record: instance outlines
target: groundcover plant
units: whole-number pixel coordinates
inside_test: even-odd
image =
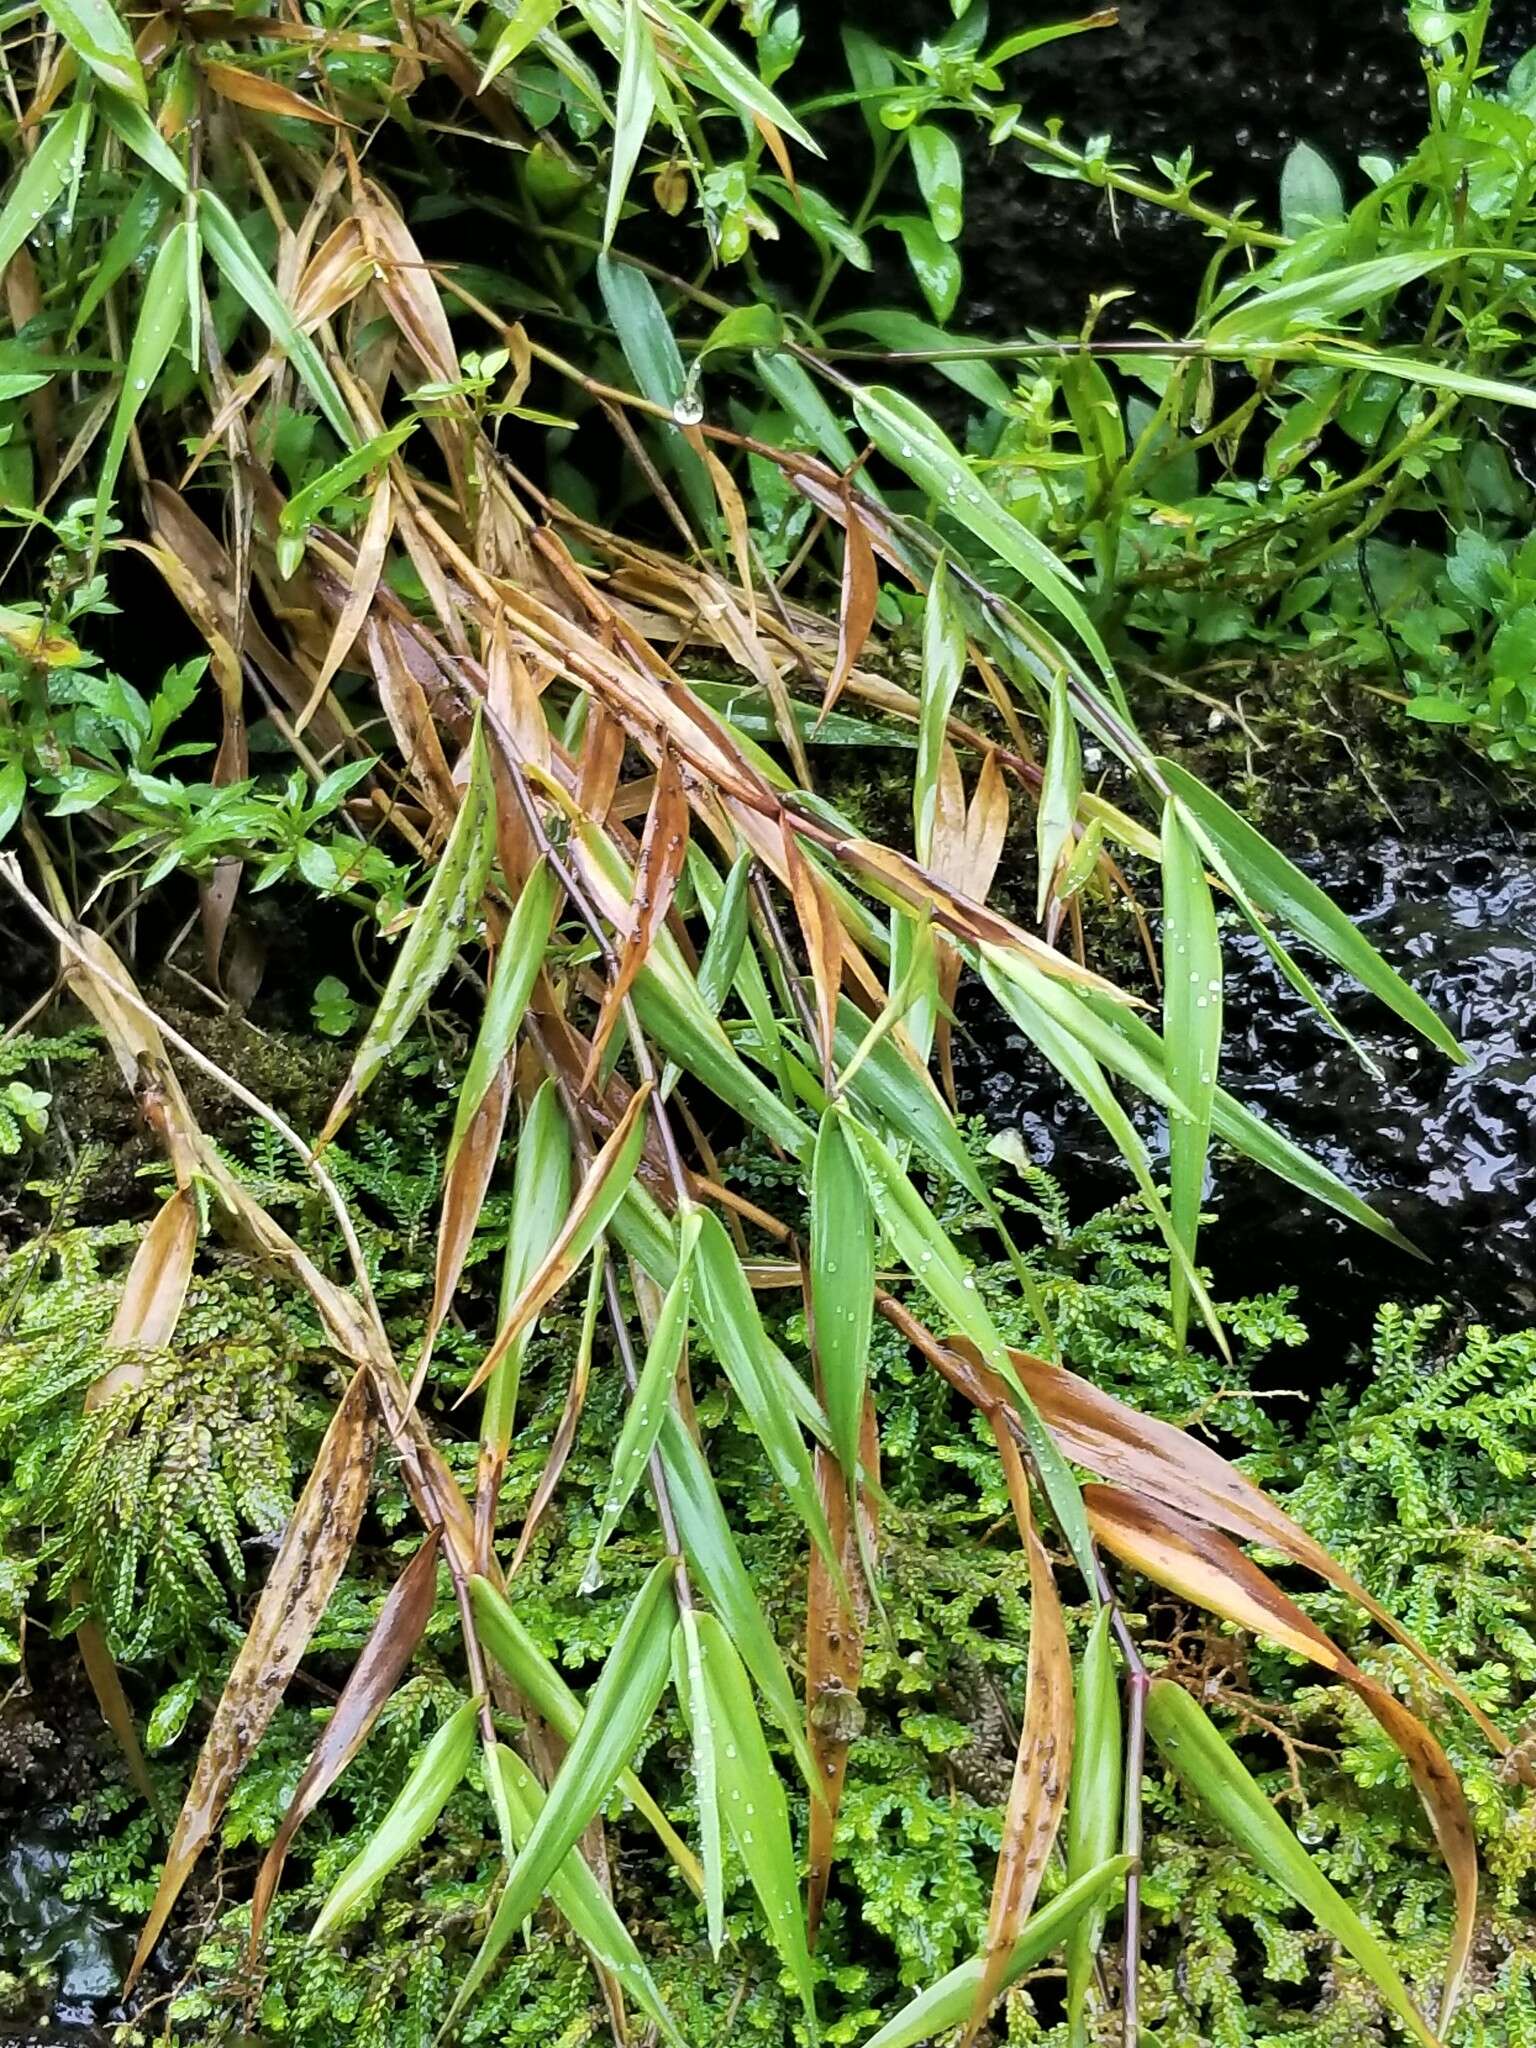
[[[1452,2025],[1478,1918],[1473,1815],[1430,1719],[1464,1714],[1499,1755],[1497,1679],[1473,1686],[1213,1445],[1097,1384],[989,1161],[953,1111],[954,1002],[967,976],[1106,1127],[1167,1258],[1166,1361],[1230,1355],[1197,1255],[1208,1151],[1219,1142],[1369,1231],[1391,1226],[1221,1086],[1223,927],[1250,928],[1323,1014],[1305,959],[1331,960],[1449,1061],[1456,1038],[1317,886],[1210,787],[1142,740],[1115,659],[1128,635],[1194,621],[1233,550],[1259,560],[1270,629],[1326,611],[1315,577],[1339,557],[1428,674],[1462,635],[1489,651],[1488,704],[1445,711],[1518,741],[1528,666],[1517,499],[1495,459],[1529,307],[1530,86],[1478,84],[1486,10],[1411,10],[1429,70],[1430,138],[1349,212],[1326,164],[1293,159],[1282,228],[1204,206],[1188,160],[1143,175],[1024,117],[1030,50],[1113,17],[1007,32],[965,7],[913,55],[846,33],[847,82],[797,97],[797,10],[651,0],[119,10],[104,0],[6,11],[8,179],[0,226],[12,335],[0,351],[0,467],[12,535],[0,778],[11,930],[50,950],[164,1154],[163,1198],[116,1283],[67,1205],[12,1276],[12,1335],[50,1368],[69,1515],[44,1518],[41,1579],[151,1806],[165,1799],[131,1706],[133,1664],[199,1614],[215,1640],[161,1704],[174,1739],[214,1669],[220,1682],[144,1910],[127,1988],[140,1984],[386,1499],[393,1576],[251,1882],[245,1983],[258,1982],[274,1899],[342,1777],[399,1718],[425,1644],[444,1683],[416,1702],[410,1767],[331,1877],[306,1941],[355,1946],[364,1916],[478,1813],[485,1853],[445,1920],[419,2038],[480,2038],[529,1919],[559,1914],[589,1953],[612,2018],[684,2042],[644,1928],[619,1912],[603,1816],[646,1827],[695,1903],[664,1944],[766,1939],[798,2002],[782,2037],[814,2039],[836,2000],[818,1951],[864,1662],[884,1641],[882,1423],[870,1361],[896,1353],[942,1380],[983,1422],[1020,1562],[1027,1674],[994,1876],[970,1955],[880,2017],[869,2048],[979,2033],[1015,1980],[1063,1957],[1066,2027],[1138,2034],[1143,1784],[1149,1769],[1350,1959],[1381,2024],[1430,2044]],[[1121,1600],[1133,1576],[1330,1674],[1383,1733],[1423,1802],[1455,1899],[1428,2005]],[[955,341],[968,133],[1020,158],[1186,216],[1212,257],[1189,333],[1011,342]],[[300,1127],[140,985],[186,919],[216,1004],[253,985],[247,909],[270,889],[295,908],[291,944],[350,929],[373,993],[316,973],[316,1022],[350,1046],[329,1107]],[[381,1183],[350,1138],[385,1092],[445,1086],[422,1040],[461,1033],[426,1186],[437,1233],[424,1314],[395,1314],[391,1239],[360,1217]],[[580,1545],[578,1592],[595,1601],[620,1550],[624,1605],[579,1696],[519,1611],[547,1527]],[[726,1416],[752,1439],[755,1486],[795,1526],[806,1610],[793,1660],[742,1555],[753,1515],[715,1457]],[[1444,571],[1477,618],[1404,584],[1389,621],[1362,547],[1394,510],[1455,502],[1464,521]],[[298,1300],[311,1352],[342,1371],[290,1514],[283,1511],[289,1415],[270,1390]],[[507,1527],[529,1345],[560,1339],[564,1407]],[[1346,1651],[1290,1589],[1327,1584],[1408,1653],[1382,1670]],[[159,1483],[186,1543],[152,1572],[111,1531]],[[1099,903],[1139,929],[1149,961],[1139,994],[1089,964]],[[863,826],[848,761],[909,763],[910,817]],[[926,309],[859,310],[877,232],[901,247]],[[594,1512],[562,1518],[589,1401],[608,1421]],[[988,903],[1016,821],[1031,841],[1036,885],[1014,916]],[[271,1546],[227,1669],[223,1589],[247,1570],[245,1529]],[[647,1750],[665,1725],[687,1757],[675,1797],[647,1788]],[[149,677],[174,606],[206,650]],[[1167,1120],[1161,1180],[1126,1092]],[[263,1127],[242,1152],[211,1128],[210,1103]],[[850,209],[838,160],[862,137],[872,169]],[[6,1115],[36,1130],[46,1094],[12,1081]],[[42,1261],[68,1250],[67,1301],[37,1296]],[[491,1234],[505,1250],[499,1295],[475,1277]]]

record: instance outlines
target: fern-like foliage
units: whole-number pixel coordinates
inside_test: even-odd
[[[8,1466],[4,1515],[13,1528],[45,1532],[27,1569],[46,1572],[55,1599],[74,1605],[82,1588],[116,1655],[131,1661],[188,1642],[246,1583],[245,1545],[276,1537],[291,1506],[298,1404],[293,1373],[303,1336],[283,1310],[271,1282],[240,1262],[228,1262],[193,1282],[171,1350],[130,1352],[107,1349],[121,1286],[122,1249],[137,1235],[132,1225],[54,1230],[38,1253],[20,1253],[0,1271],[0,1300],[15,1285],[10,1327],[0,1346],[0,1467]],[[84,1404],[89,1386],[126,1357],[137,1369],[131,1386],[88,1413]]]

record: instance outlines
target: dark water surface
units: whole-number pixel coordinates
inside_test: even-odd
[[[1366,1335],[1377,1302],[1390,1295],[1444,1295],[1467,1314],[1502,1327],[1536,1319],[1536,840],[1482,847],[1382,842],[1311,864],[1385,955],[1457,1033],[1470,1058],[1460,1069],[1434,1052],[1343,976],[1302,956],[1325,997],[1381,1070],[1377,1079],[1284,981],[1258,940],[1243,929],[1225,933],[1228,974],[1224,1082],[1240,1098],[1319,1157],[1395,1222],[1427,1256],[1423,1265],[1329,1213],[1298,1202],[1279,1182],[1242,1160],[1218,1158],[1212,1186],[1220,1220],[1201,1241],[1221,1293],[1239,1294],[1294,1280],[1316,1342],[1329,1346]],[[965,1106],[1022,1133],[1034,1158],[1062,1179],[1080,1203],[1115,1198],[1129,1186],[1101,1129],[982,995],[966,1008],[972,1041],[957,1062]],[[1137,1118],[1159,1156],[1166,1149],[1163,1124],[1142,1107]]]

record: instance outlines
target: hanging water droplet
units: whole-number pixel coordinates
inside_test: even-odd
[[[691,387],[686,387],[674,403],[672,416],[676,423],[683,426],[691,426],[700,423],[704,416],[704,406],[698,391]]]

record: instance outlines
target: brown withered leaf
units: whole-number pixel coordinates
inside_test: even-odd
[[[282,86],[273,79],[222,62],[207,60],[200,67],[209,86],[226,100],[256,112],[271,116],[296,119],[337,128],[349,125],[338,116]]]
[[[843,927],[834,904],[801,847],[787,819],[782,826],[782,855],[791,897],[807,953],[815,996],[819,1054],[825,1074],[832,1070],[834,1034],[842,976]]]
[[[179,1188],[168,1197],[139,1244],[131,1264],[107,1342],[108,1350],[149,1351],[164,1349],[170,1344],[190,1282],[198,1236],[197,1204],[190,1188]],[[88,1413],[141,1380],[144,1368],[140,1359],[131,1356],[115,1363],[88,1389],[84,1404]]]
[[[615,970],[605,990],[581,1087],[583,1096],[591,1089],[607,1044],[628,995],[669,912],[686,856],[691,821],[687,796],[674,753],[665,748],[658,770],[634,872],[634,886],[628,921],[621,938]]]
[[[458,356],[447,317],[422,253],[397,210],[379,186],[369,183],[364,187],[363,228],[379,266],[378,288],[388,312],[430,378],[452,383],[460,374]]]
[[[859,1509],[864,1525],[863,1546],[852,1520],[847,1482],[831,1452],[819,1444],[814,1452],[817,1486],[834,1548],[852,1598],[852,1611],[845,1604],[818,1546],[812,1545],[809,1571],[806,1679],[807,1739],[823,1798],[809,1802],[807,1936],[814,1947],[826,1897],[835,1850],[837,1822],[850,1747],[860,1731],[863,1717],[858,1698],[870,1604],[863,1559],[874,1556],[878,1516],[872,1494],[862,1489]],[[873,1400],[866,1397],[859,1453],[865,1472],[878,1481],[879,1449],[878,1425]]]
[[[426,686],[437,678],[411,634],[375,614],[365,621],[364,643],[383,705],[402,758],[402,766],[426,800],[441,831],[450,830],[459,807],[450,767],[430,709]]]
[[[125,1996],[139,1978],[200,1855],[213,1836],[234,1783],[264,1734],[352,1551],[371,1482],[376,1437],[367,1371],[358,1369],[336,1409],[298,1503],[286,1529],[246,1637],[214,1713],[167,1853],[153,1904],[140,1936],[124,1988]]]
[[[868,531],[858,513],[851,494],[845,494],[844,545],[836,661],[829,676],[817,722],[818,727],[836,705],[865,646],[874,621],[879,593],[878,567]]]
[[[511,1061],[503,1060],[479,1104],[445,1178],[434,1277],[434,1293],[418,1361],[409,1390],[412,1406],[419,1397],[439,1331],[451,1305],[483,1206],[500,1149],[511,1095]]]
[[[1030,1510],[1027,1479],[1017,1447],[999,1415],[991,1418],[1030,1569],[1030,1628],[1024,1715],[990,1908],[982,1971],[964,2039],[971,2043],[999,1994],[1015,1942],[1032,1908],[1064,1814],[1071,1767],[1075,1720],[1071,1658],[1059,1597],[1049,1559],[1037,1535]]]
[[[295,733],[302,733],[317,712],[335,675],[349,656],[373,604],[384,565],[393,523],[392,490],[387,470],[378,477],[349,580],[347,595],[311,696],[295,722]]]
[[[253,1962],[259,1950],[265,1920],[280,1881],[286,1856],[298,1829],[361,1749],[378,1716],[413,1656],[434,1607],[439,1536],[432,1530],[399,1577],[383,1605],[310,1758],[259,1871],[253,1893],[248,1953]]]
[[[1403,1756],[1424,1805],[1454,1883],[1458,1906],[1442,1996],[1441,2031],[1452,2013],[1471,1950],[1478,1892],[1477,1852],[1470,1813],[1460,1783],[1439,1742],[1412,1711],[1354,1663],[1311,1618],[1227,1537],[1163,1504],[1136,1493],[1090,1483],[1082,1492],[1094,1536],[1112,1553],[1147,1578],[1241,1628],[1267,1638],[1337,1675],[1354,1690]]]
[[[1248,1542],[1279,1551],[1346,1594],[1410,1652],[1472,1718],[1500,1755],[1509,1752],[1509,1741],[1446,1668],[1314,1538],[1215,1451],[1176,1426],[1137,1412],[1069,1371],[1026,1353],[1010,1350],[1010,1360],[1041,1415],[1067,1456],[1103,1479],[1127,1487]],[[966,1339],[950,1337],[947,1346],[980,1369],[980,1359]]]

